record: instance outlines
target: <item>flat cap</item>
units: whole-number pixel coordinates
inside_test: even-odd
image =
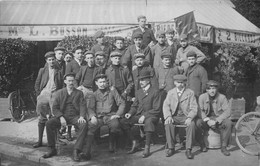
[[[63,76],[64,81],[67,77],[71,76],[69,77],[74,77],[75,79],[76,74],[72,72],[70,73],[68,73]]]
[[[122,54],[116,51],[113,51],[110,55],[111,59],[113,57],[121,57],[122,55]]]
[[[173,33],[174,34],[175,33],[174,29],[170,28],[166,30],[166,34]]]
[[[138,38],[143,38],[143,34],[140,32],[135,32],[133,35],[133,39]]]
[[[74,51],[81,49],[79,50],[84,50],[83,46],[75,46],[72,51],[74,53],[76,52]]]
[[[145,55],[142,53],[138,53],[134,54],[134,59],[138,59],[139,58],[145,59]]]
[[[97,74],[95,78],[95,82],[96,81],[101,78],[107,78],[107,75],[102,73],[101,74]]]
[[[94,52],[93,52],[89,50],[90,51],[86,51],[84,54],[84,55],[91,54],[94,56]]]
[[[71,55],[69,56],[74,57],[72,52],[68,51],[64,53],[65,57],[67,55]]]
[[[100,38],[105,36],[105,33],[102,31],[97,31],[94,36],[94,38]]]
[[[54,48],[54,51],[59,51],[57,50],[65,51],[65,48],[61,46],[58,46]]]
[[[194,51],[189,51],[186,56],[187,58],[190,57],[195,57],[196,59],[197,55]]]
[[[186,34],[181,34],[179,38],[179,40],[187,40],[187,38],[188,38]]]
[[[172,78],[176,81],[181,82],[186,82],[187,81],[187,77],[184,75],[176,75]]]
[[[207,87],[212,87],[210,86],[217,87],[219,86],[219,83],[216,81],[214,80],[210,80],[206,83]]]
[[[115,42],[116,40],[120,40],[124,41],[124,38],[120,36],[116,36],[115,38]]]
[[[99,56],[97,55],[101,56],[105,56],[105,53],[102,51],[97,51],[95,54],[95,56]]]
[[[46,53],[44,57],[45,57],[45,59],[49,58],[50,57],[54,57],[55,59],[55,53],[52,51],[50,51]]]
[[[157,38],[158,37],[163,36],[165,36],[165,31],[161,30],[158,30],[156,33]]]
[[[161,59],[166,58],[171,58],[172,56],[173,55],[169,52],[165,51],[163,53],[162,51],[161,58]]]
[[[141,79],[148,78],[152,77],[151,72],[148,70],[142,70],[139,74],[138,78]]]

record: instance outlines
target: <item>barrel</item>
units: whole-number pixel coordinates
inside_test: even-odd
[[[205,138],[206,146],[211,149],[216,149],[221,147],[221,140],[220,133],[219,131],[215,131],[211,129],[209,129],[208,134],[207,138],[206,136]]]

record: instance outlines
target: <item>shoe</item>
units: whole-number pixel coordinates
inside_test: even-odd
[[[201,145],[200,147],[200,151],[203,152],[207,152],[208,150],[206,146],[205,145]]]
[[[187,149],[185,153],[185,154],[188,159],[192,159],[193,157],[191,151],[191,149]]]
[[[34,144],[33,147],[34,148],[42,147],[42,143],[40,142],[38,142]]]
[[[145,145],[145,147],[142,157],[144,158],[148,158],[146,157],[150,156],[150,146],[149,145]]]
[[[136,152],[137,151],[138,151],[139,142],[137,140],[133,140],[132,145],[132,146],[131,150],[126,153],[128,154],[132,154]]]
[[[79,150],[75,149],[73,151],[73,159],[75,162],[79,162],[80,160],[79,153],[78,155],[78,151]]]
[[[221,151],[225,156],[230,156],[230,152],[225,148],[227,147],[223,147],[222,146]]]
[[[91,159],[91,154],[90,153],[84,154],[86,153],[80,153],[79,155],[81,159],[86,160],[87,160],[87,161]]]
[[[54,148],[52,148],[50,152],[46,154],[43,155],[43,158],[49,158],[53,156],[57,155],[57,150]]]
[[[167,149],[166,152],[166,157],[170,157],[171,156],[175,153],[175,149]]]

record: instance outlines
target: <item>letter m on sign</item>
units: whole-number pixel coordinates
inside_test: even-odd
[[[198,40],[200,37],[194,15],[193,11],[188,13],[187,13],[174,19],[176,24],[176,30],[179,36],[183,34],[186,34],[188,36],[188,40],[191,41]]]

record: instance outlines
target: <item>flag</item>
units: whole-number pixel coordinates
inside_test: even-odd
[[[176,30],[179,36],[183,34],[186,34],[188,37],[188,41],[191,41],[198,40],[200,37],[194,15],[193,11],[188,13],[187,13],[174,19],[175,21],[176,26]]]

